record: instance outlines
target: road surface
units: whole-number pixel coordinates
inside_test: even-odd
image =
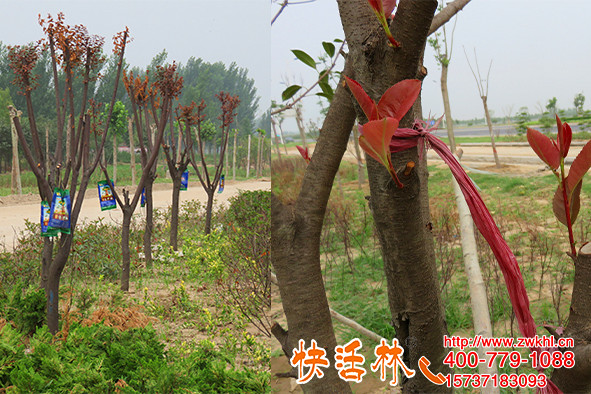
[[[25,219],[38,224],[40,217],[40,198],[36,195],[24,195],[22,196],[12,196],[0,197],[0,251],[3,247],[9,250],[13,249],[18,235],[25,227]],[[95,220],[102,217],[108,222],[118,224],[122,223],[122,214],[119,208],[107,211],[100,211],[96,188],[88,188],[78,222]],[[216,193],[216,203],[226,203],[229,198],[237,194],[241,190],[270,190],[272,184],[268,178],[262,180],[234,181],[226,181],[225,190],[220,194]],[[159,183],[154,185],[154,208],[165,208],[170,205],[172,198],[171,184]],[[181,192],[180,197],[181,202],[189,200],[200,200],[205,204],[207,197],[200,185],[194,184],[189,186],[189,190]],[[143,215],[142,210],[138,207],[133,215]]]

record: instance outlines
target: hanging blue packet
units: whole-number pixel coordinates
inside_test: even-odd
[[[140,201],[140,205],[141,207],[145,207],[146,201],[145,193],[145,189],[146,188],[142,189],[142,192]]]
[[[50,212],[49,226],[59,230],[61,232],[67,234],[71,234],[70,226],[71,204],[69,190],[65,189],[55,188],[52,201]]]
[[[188,187],[188,182],[189,172],[188,170],[184,172],[183,173],[181,177],[181,183],[180,190],[185,191],[186,191]]]
[[[225,179],[225,175],[223,174],[222,173],[220,180],[219,188],[218,193],[222,193],[224,190]]]
[[[116,208],[116,201],[112,190],[108,182],[106,180],[98,182],[98,191],[101,211],[108,210]]]
[[[49,226],[50,214],[50,204],[46,201],[42,201],[41,206],[41,222],[40,220],[41,228],[41,235],[43,236],[50,237],[57,236],[59,232],[58,230]]]

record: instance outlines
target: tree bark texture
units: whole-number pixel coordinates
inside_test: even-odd
[[[356,124],[353,128],[353,139],[355,152],[357,160],[358,172],[358,183],[359,189],[362,189],[363,185],[365,182],[365,171],[361,152],[359,144],[359,138],[358,127]]]
[[[431,362],[431,370],[435,373],[441,372],[447,375],[450,371],[442,362],[447,350],[443,348],[442,338],[447,332],[445,324],[434,255],[433,238],[429,228],[430,219],[428,210],[427,173],[423,163],[405,175],[408,162],[419,163],[417,148],[392,155],[392,162],[405,186],[401,189],[396,188],[385,168],[371,157],[366,158],[371,194],[370,204],[381,246],[388,286],[389,304],[397,338],[405,350],[404,360],[411,369],[418,369],[418,359],[425,355]],[[417,77],[427,37],[437,5],[437,0],[421,1],[401,0],[391,28],[394,38],[403,45],[395,50],[388,46],[386,38],[372,11],[364,1],[340,0],[339,7],[346,39],[349,44],[349,59],[353,64],[356,79],[376,102],[386,90],[400,80]],[[419,373],[403,385],[404,392],[445,392],[451,390],[431,383]],[[411,127],[415,114],[420,116],[418,103],[401,121],[401,127]]]
[[[278,279],[282,302],[288,325],[288,349],[296,349],[299,339],[303,339],[309,348],[312,338],[327,351],[327,357],[331,362],[322,379],[315,378],[301,387],[308,393],[345,393],[351,391],[348,383],[342,380],[334,368],[334,349],[337,344],[334,333],[320,265],[320,237],[324,215],[336,173],[347,146],[349,136],[355,120],[355,115],[350,94],[341,83],[337,87],[330,109],[324,121],[314,154],[304,176],[299,196],[294,204],[283,204],[276,195],[272,195],[272,263]],[[351,76],[351,69],[346,64],[344,73]]]
[[[453,129],[453,120],[451,114],[451,109],[447,85],[448,69],[448,65],[443,62],[441,64],[442,69],[441,72],[441,89],[446,121],[446,126],[449,142],[450,149],[453,154],[456,150],[455,137]]]
[[[136,185],[136,179],[135,156],[135,150],[133,136],[133,118],[129,118],[128,121],[129,143],[130,154],[131,172],[131,181],[132,187]]]
[[[591,276],[591,243],[587,243],[580,248],[578,255],[574,258],[575,270],[575,275],[568,323],[563,337],[569,337],[574,339],[575,349],[563,349],[574,351],[575,357],[575,365],[572,369],[562,368],[554,370],[551,380],[565,393],[591,393]]]
[[[122,231],[121,235],[122,257],[121,285],[121,291],[129,291],[130,269],[130,248],[129,244],[130,230],[131,220],[133,212],[130,206],[125,206],[127,207],[122,207],[123,213]]]
[[[211,233],[211,226],[212,218],[213,204],[215,189],[206,189],[207,197],[206,213],[205,232],[206,235]]]
[[[151,245],[152,245],[153,221],[153,184],[155,176],[150,175],[146,180],[144,188],[145,188],[146,213],[145,224],[145,228],[143,240],[144,257],[145,263],[147,268],[152,268],[153,264]]]
[[[11,118],[11,131],[12,153],[12,161],[11,184],[11,193],[14,194],[22,195],[22,187],[21,180],[19,159],[18,146],[18,137],[15,125],[13,120]],[[17,110],[17,115],[20,118],[22,112]]]
[[[179,170],[174,173],[170,172],[173,179],[173,189],[172,198],[171,215],[170,222],[171,220],[170,235],[170,245],[174,251],[178,251],[178,235],[179,213],[179,202],[181,182],[181,178],[182,174]]]

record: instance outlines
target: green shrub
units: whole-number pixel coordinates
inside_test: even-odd
[[[30,340],[29,349],[26,355],[22,335],[7,325],[0,332],[0,387],[14,386],[17,393],[115,393],[117,388],[123,393],[158,393],[191,392],[213,393],[222,392],[269,392],[270,373],[236,368],[231,357],[215,349],[212,343],[203,341],[194,345],[191,353],[187,356],[173,349],[166,353],[163,344],[158,340],[155,330],[151,328],[138,328],[122,332],[100,324],[86,327],[73,323],[66,341],[54,341],[46,327],[40,328]]]
[[[31,285],[26,290],[21,282],[14,286],[10,295],[4,294],[4,296],[0,296],[0,316],[4,315],[6,319],[13,322],[20,331],[26,334],[34,332],[38,327],[42,326],[45,320],[45,315],[46,299],[44,290]]]

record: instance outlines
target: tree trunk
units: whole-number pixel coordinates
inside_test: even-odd
[[[492,124],[487,104],[487,96],[482,96],[481,98],[483,103],[487,124],[489,131],[491,139],[491,144],[494,156],[495,163],[497,168],[500,168],[501,166],[500,160],[499,160],[496,148],[495,140],[493,132]]]
[[[49,330],[52,335],[55,335],[59,330],[59,291],[60,277],[61,275],[50,272],[46,285],[45,289],[47,300],[47,315],[46,313],[47,321],[47,325]]]
[[[271,136],[271,142],[275,147],[278,158],[279,162],[280,161],[282,160],[281,156],[279,137],[276,128],[276,124],[275,120],[271,117],[272,130],[275,137]],[[274,139],[275,143],[272,143]]]
[[[468,280],[475,334],[485,337],[492,337],[492,331],[486,291],[486,287],[483,281],[478,259],[477,247],[472,218],[467,203],[455,178],[452,175],[452,180],[460,224],[461,239],[465,271]],[[451,153],[456,153],[454,130],[447,85],[448,64],[442,61],[441,88],[446,120],[446,125]],[[488,369],[489,352],[495,349],[491,347],[479,347],[477,351],[480,358],[488,361],[479,365],[479,374],[498,374],[495,363]],[[481,390],[483,394],[499,393],[499,389],[490,384]]]
[[[565,393],[591,393],[591,309],[588,305],[591,305],[591,243],[586,243],[580,249],[578,255],[574,258],[575,274],[569,318],[564,337],[574,339],[575,349],[567,348],[562,350],[574,351],[575,366],[571,369],[565,368],[554,369],[551,380]]]
[[[451,110],[447,86],[448,66],[449,65],[442,61],[441,66],[442,67],[441,74],[441,89],[444,107],[446,122],[446,127],[449,141],[450,149],[454,154],[456,149],[454,130],[453,132],[453,120],[451,114]]]
[[[147,179],[145,183],[146,212],[145,227],[143,242],[143,247],[144,251],[146,268],[152,268],[153,265],[151,245],[153,229],[153,187],[154,177],[150,175]]]
[[[225,174],[229,175],[228,171],[229,163],[229,148],[228,150],[229,142],[229,136],[226,140],[225,145],[225,155],[224,162],[222,166],[222,173]]]
[[[73,234],[66,235],[62,234],[59,241],[59,248],[49,267],[47,285],[45,289],[47,300],[47,322],[48,328],[51,334],[54,335],[59,331],[59,287],[61,275],[66,264],[70,253]]]
[[[474,224],[467,204],[459,185],[452,175],[452,183],[453,183],[460,224],[462,249],[463,253],[465,273],[468,279],[475,335],[480,335],[488,338],[492,337],[492,331],[485,283],[484,283],[479,265],[477,247],[474,230]],[[494,347],[480,347],[476,349],[481,360],[487,360],[487,363],[481,363],[478,368],[480,374],[498,374],[496,364],[493,363],[491,368],[487,367],[491,352],[494,351]],[[482,393],[498,393],[499,389],[490,384],[486,388],[482,388]]]
[[[171,174],[173,178],[173,188],[172,201],[171,214],[170,241],[170,245],[174,251],[178,251],[178,235],[179,213],[179,202],[182,172],[180,170],[175,173]]]
[[[44,237],[44,244],[42,254],[42,259],[41,278],[40,287],[46,290],[46,296],[48,296],[49,267],[51,266],[53,255],[53,240],[49,237]]]
[[[246,177],[247,179],[249,176],[250,169],[250,165],[251,141],[251,136],[249,133],[248,138],[248,147],[247,158]]]
[[[334,180],[347,145],[349,136],[355,120],[355,115],[350,95],[345,87],[339,83],[315,149],[316,153],[306,170],[298,198],[294,205],[284,205],[273,193],[272,198],[272,262],[277,276],[284,311],[287,318],[288,329],[287,348],[292,349],[297,347],[299,339],[304,339],[307,348],[314,338],[319,346],[327,351],[327,357],[331,362],[322,379],[315,378],[301,387],[305,392],[316,393],[344,393],[351,392],[349,385],[341,379],[334,367],[334,350],[336,343],[320,265],[320,237],[324,215]],[[346,64],[343,75],[351,75],[351,67]]]
[[[131,180],[132,186],[133,188],[136,184],[136,179],[135,156],[134,139],[133,130],[133,119],[129,117],[128,121],[129,143],[130,154],[131,176]]]
[[[356,124],[353,128],[353,136],[355,152],[357,160],[358,170],[358,186],[361,190],[365,181],[365,171],[358,138],[359,138],[358,127]]]
[[[262,147],[262,133],[259,133],[257,155],[256,174],[257,178],[261,177],[261,167],[262,151],[261,153]]]
[[[215,191],[215,189],[210,189],[212,190],[206,190],[207,194],[206,216],[205,229],[205,233],[206,235],[211,233],[211,225],[212,217],[213,203]]]
[[[21,180],[19,159],[18,146],[18,137],[15,125],[13,120],[11,118],[11,127],[12,149],[12,162],[11,185],[11,193],[14,194],[22,195],[22,187]],[[16,112],[20,118],[21,111]]]
[[[113,138],[113,183],[116,184],[117,180],[117,152],[118,148],[117,143],[117,137],[114,133]]]
[[[302,117],[301,107],[300,105],[296,105],[295,111],[296,115],[296,120],[297,126],[300,132],[300,134],[302,141],[302,146],[305,148],[303,149],[307,148],[307,144],[305,130]]]
[[[442,337],[447,333],[437,276],[432,235],[429,229],[430,217],[428,210],[427,170],[424,159],[414,170],[407,171],[407,162],[419,163],[418,152],[416,148],[392,154],[392,162],[405,188],[399,189],[394,185],[388,172],[381,164],[371,158],[366,158],[371,196],[370,203],[381,248],[388,287],[389,305],[398,340],[405,349],[404,360],[410,369],[418,369],[418,360],[422,355],[431,361],[431,372],[447,374],[451,370],[442,364],[447,351],[443,346]],[[340,0],[339,7],[346,39],[349,45],[349,58],[353,63],[355,78],[376,102],[386,90],[397,82],[409,78],[424,77],[420,63],[423,55],[427,36],[438,2],[434,0],[420,1],[402,0],[398,7],[392,33],[402,44],[400,48],[393,49],[387,45],[385,37],[370,8],[364,3],[351,0]],[[403,392],[448,392],[452,389],[432,384],[422,374],[418,373],[403,385]],[[418,102],[414,111],[410,111],[400,122],[400,127],[411,127],[415,116],[421,116]]]
[[[233,146],[233,152],[232,171],[233,175],[232,178],[234,182],[236,179],[236,159],[237,139],[237,132],[234,133]]]
[[[130,244],[129,246],[130,228],[132,215],[133,213],[130,206],[121,207],[123,211],[122,234],[121,240],[122,260],[121,287],[121,291],[129,291],[130,269]]]

